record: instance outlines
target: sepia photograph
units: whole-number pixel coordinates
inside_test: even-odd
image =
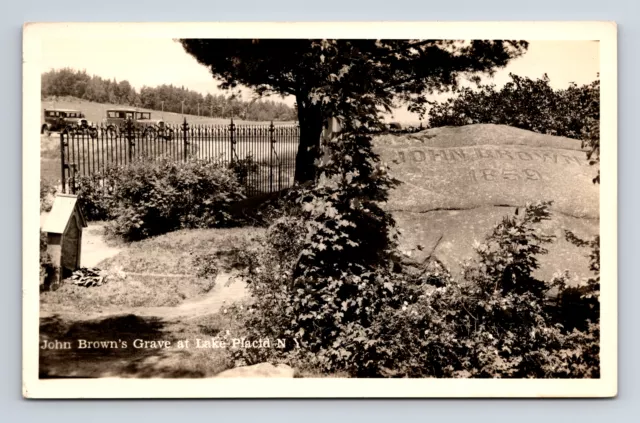
[[[26,24],[24,29],[23,394],[30,398],[117,397],[358,397],[615,396],[617,391],[616,166],[616,26],[609,22],[499,23],[411,23],[364,24]],[[35,203],[36,180],[40,186],[39,210]]]

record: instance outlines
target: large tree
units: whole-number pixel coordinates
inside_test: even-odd
[[[302,183],[316,178],[316,162],[320,149],[320,135],[326,118],[337,115],[344,117],[352,124],[359,122],[373,130],[381,124],[380,112],[389,110],[400,102],[408,102],[411,110],[424,113],[428,95],[456,87],[460,78],[466,76],[478,82],[480,74],[491,74],[525,52],[528,44],[523,41],[474,40],[470,41],[446,40],[376,40],[370,39],[350,40],[268,39],[181,39],[184,49],[201,63],[209,68],[214,78],[221,80],[221,88],[226,89],[244,85],[254,89],[258,95],[274,94],[295,96],[301,135],[296,160],[295,180]]]

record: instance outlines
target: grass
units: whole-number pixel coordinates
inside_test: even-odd
[[[213,268],[231,271],[237,264],[237,254],[245,245],[250,245],[263,230],[259,228],[246,228],[181,230],[141,241],[123,245],[124,249],[117,255],[98,264],[99,268],[109,271],[114,277],[106,283],[98,287],[86,288],[67,283],[63,284],[58,290],[43,292],[40,298],[44,309],[74,312],[83,312],[108,309],[118,307],[147,307],[176,306],[188,300],[196,299],[208,293],[214,286],[214,276],[198,276],[196,265],[199,257],[203,255],[207,261],[214,261]],[[136,273],[123,278],[114,276],[121,270],[127,273]]]
[[[41,296],[41,303],[51,309],[80,312],[94,311],[118,307],[152,307],[175,306],[187,299],[194,298],[207,293],[213,286],[213,281],[192,277],[178,278],[174,277],[144,276],[136,275],[122,279],[112,280],[100,286],[89,288],[81,287],[68,283],[63,284],[58,290],[43,292]]]
[[[73,109],[82,111],[90,122],[99,123],[106,117],[106,110],[113,108],[121,108],[129,106],[98,103],[70,97],[66,97],[53,101],[48,99],[41,102],[42,119],[44,109],[58,108]],[[151,112],[151,119],[161,119],[170,124],[182,124],[186,116],[188,124],[229,124],[231,119],[213,118],[202,116],[165,112],[142,108],[135,108],[139,111]],[[238,119],[234,119],[234,123],[239,124],[258,124],[262,125],[270,123],[263,121],[251,121]],[[294,121],[274,121],[274,125],[287,125],[294,124]]]
[[[111,268],[118,267],[127,272],[143,273],[186,274],[195,274],[193,267],[193,261],[196,256],[203,253],[220,253],[220,265],[227,269],[233,266],[232,257],[225,255],[254,241],[265,229],[250,227],[240,227],[238,228],[210,229],[186,229],[177,231],[128,244],[127,248],[118,255],[99,264],[103,268]]]

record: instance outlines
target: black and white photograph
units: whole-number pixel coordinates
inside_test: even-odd
[[[616,180],[616,26],[609,22],[429,23],[364,24],[27,24],[24,29],[23,394],[30,398],[105,397],[358,397],[615,396],[617,376]],[[35,203],[36,179],[40,186],[39,210]],[[36,220],[39,228],[39,246],[36,254]]]

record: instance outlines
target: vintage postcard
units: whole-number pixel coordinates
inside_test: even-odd
[[[150,398],[611,397],[617,395],[617,29],[613,22],[337,23],[34,23],[24,25],[23,217],[23,395],[28,398]]]

